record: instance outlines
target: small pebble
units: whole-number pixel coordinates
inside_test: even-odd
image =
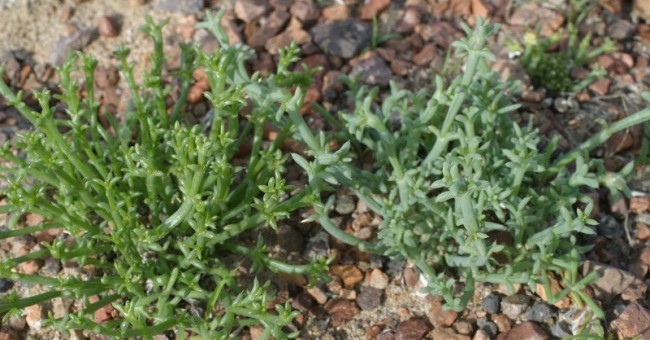
[[[526,312],[525,317],[527,320],[539,322],[541,323],[546,322],[547,319],[551,318],[553,314],[553,310],[548,304],[541,302],[535,302],[533,306]]]
[[[511,319],[514,320],[526,310],[530,301],[530,297],[520,294],[515,294],[507,297],[501,301],[501,308],[503,313]]]
[[[342,215],[346,215],[351,213],[356,209],[356,205],[353,198],[350,196],[344,195],[346,196],[337,196],[335,209],[338,214]]]
[[[40,330],[42,326],[42,320],[43,312],[42,307],[38,304],[32,305],[24,308],[26,315],[25,319],[30,328],[34,330]]]
[[[119,29],[114,19],[108,16],[101,16],[98,20],[98,31],[101,36],[107,37],[111,38],[119,35]]]
[[[562,322],[560,323],[554,323],[550,328],[551,334],[555,337],[560,338],[564,338],[569,337],[573,335],[566,324],[566,323]]]
[[[0,293],[2,293],[6,292],[14,286],[13,281],[7,279],[1,278],[0,279]]]
[[[462,320],[454,323],[453,327],[456,331],[456,332],[460,334],[467,335],[471,334],[473,331],[473,324],[467,321]]]
[[[401,322],[397,327],[396,339],[399,340],[420,339],[431,330],[430,326],[425,320],[418,318],[411,318],[411,319]]]
[[[490,340],[490,335],[485,330],[481,329],[477,330],[477,331],[472,339],[475,340]]]
[[[106,89],[111,88],[116,86],[119,80],[119,73],[118,69],[114,66],[110,66],[106,67],[99,67],[94,71],[95,85],[100,89]]]
[[[387,287],[389,282],[389,278],[387,274],[383,273],[380,269],[373,269],[370,275],[369,283],[371,287],[382,290],[386,288]]]
[[[477,325],[479,329],[485,331],[490,337],[494,337],[498,333],[498,329],[497,325],[493,322],[489,321],[484,318],[479,318],[477,321]]]
[[[500,308],[499,307],[501,300],[501,296],[493,293],[491,293],[484,298],[483,297],[482,304],[483,308],[489,313],[498,313]]]
[[[490,317],[492,321],[496,324],[498,329],[500,333],[506,333],[513,327],[509,318],[503,314],[492,314]]]
[[[354,302],[348,300],[337,298],[338,299],[331,300],[324,306],[325,310],[330,314],[331,318],[331,322],[332,326],[336,327],[352,319],[359,311],[359,310]]]
[[[378,289],[370,287],[361,287],[360,292],[357,297],[356,302],[359,307],[363,310],[372,310],[380,306],[383,298],[384,292],[382,289]]]

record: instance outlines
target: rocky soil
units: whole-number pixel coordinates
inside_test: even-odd
[[[460,23],[473,23],[478,15],[503,24],[490,45],[498,60],[491,66],[504,77],[522,81],[524,106],[519,113],[523,122],[532,120],[545,136],[559,135],[565,148],[573,147],[598,130],[597,117],[613,122],[643,107],[639,94],[650,87],[650,5],[648,1],[599,0],[580,30],[593,35],[593,45],[600,45],[607,36],[616,42],[617,51],[598,57],[589,67],[602,66],[608,74],[578,93],[554,95],[534,86],[507,46],[510,41],[522,41],[524,33],[537,29],[543,37],[566,30],[567,1],[501,0],[211,0],[104,0],[0,0],[0,60],[6,68],[6,80],[16,89],[30,90],[57,86],[58,76],[55,69],[72,49],[94,54],[101,63],[95,77],[104,112],[121,113],[128,100],[112,53],[121,43],[132,49],[129,58],[141,67],[148,64],[149,42],[138,29],[148,14],[156,20],[170,19],[165,30],[169,71],[179,68],[179,42],[196,42],[208,51],[216,47],[215,39],[195,25],[205,16],[205,10],[228,9],[223,22],[232,42],[246,43],[259,51],[248,67],[264,74],[274,69],[279,48],[294,40],[301,46],[305,65],[322,67],[308,93],[308,101],[320,101],[327,110],[334,111],[349,107],[340,75],[359,75],[362,82],[386,89],[390,80],[414,90],[431,84],[431,74],[454,71],[444,67],[450,44],[462,35]],[[277,250],[288,256],[335,254],[338,258],[331,268],[332,281],[308,289],[304,277],[273,277],[279,301],[288,300],[302,313],[295,321],[303,339],[546,339],[568,337],[590,326],[588,312],[569,299],[550,304],[541,287],[522,287],[512,296],[501,286],[480,286],[466,311],[458,313],[443,308],[441,300],[420,291],[424,284],[410,262],[397,261],[356,251],[328,237],[315,225],[295,223],[283,224],[275,241]],[[630,185],[634,189],[632,198],[613,201],[606,191],[591,192],[597,203],[598,235],[588,241],[595,246],[586,256],[582,274],[597,271],[602,274],[589,292],[603,307],[608,317],[601,324],[613,338],[639,337],[650,340],[650,301],[647,289],[650,279],[650,167],[639,164]],[[69,337],[41,325],[47,314],[62,315],[72,310],[71,302],[56,299],[50,304],[25,308],[24,318],[12,318],[1,323],[0,339],[61,339]],[[341,227],[361,237],[371,237],[380,219],[348,193],[339,192],[335,209]],[[615,136],[596,152],[610,170],[618,169],[639,155],[643,140],[649,138],[640,127]],[[0,143],[10,142],[19,130],[30,126],[0,98]],[[1,257],[22,255],[58,235],[47,234],[0,243]],[[208,84],[198,73],[186,109],[192,120],[199,121],[210,108],[202,95]],[[21,272],[51,275],[84,270],[53,261],[24,263]],[[36,294],[41,288],[0,280],[0,293]],[[314,129],[329,128],[323,119],[306,106],[305,113]],[[103,309],[94,315],[99,322],[115,317],[114,311]],[[250,339],[260,337],[260,329],[252,328],[239,336]],[[38,225],[40,216],[28,215],[24,225]],[[83,332],[75,332],[74,338],[103,338]],[[572,76],[579,81],[587,70],[575,69]],[[377,16],[378,33],[373,36],[372,19]],[[560,290],[562,282],[554,280],[551,285]],[[6,216],[0,214],[0,227],[4,227]]]

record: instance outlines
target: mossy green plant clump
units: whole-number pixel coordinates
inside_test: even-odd
[[[313,218],[335,237],[360,249],[399,258],[411,259],[426,279],[428,292],[443,296],[448,306],[458,311],[463,310],[474,293],[475,283],[502,284],[514,291],[515,284],[544,285],[550,304],[570,295],[577,304],[587,303],[597,315],[603,317],[602,310],[583,290],[596,278],[596,272],[582,278],[578,273],[582,253],[589,248],[578,244],[579,236],[593,234],[596,222],[589,217],[593,205],[585,190],[605,188],[616,194],[630,194],[622,176],[633,168],[630,163],[621,173],[606,172],[600,160],[589,159],[589,152],[600,145],[614,133],[650,119],[650,109],[639,112],[611,125],[568,154],[558,155],[557,139],[545,140],[530,126],[520,126],[512,115],[518,107],[512,95],[518,91],[515,83],[501,83],[486,61],[493,58],[486,47],[486,39],[495,27],[478,19],[474,28],[464,27],[468,37],[454,43],[457,58],[465,61],[462,73],[448,83],[436,76],[433,94],[427,88],[415,93],[392,85],[390,94],[381,101],[377,100],[378,89],[352,86],[355,109],[331,118],[348,140],[337,150],[330,150],[330,139],[336,135],[312,134],[298,114],[291,114],[308,149],[309,158],[294,154],[294,160],[308,172],[311,189],[323,199],[316,202]],[[334,200],[323,188],[351,188],[366,205],[383,218],[375,239],[361,240],[334,225],[329,215]],[[352,161],[362,155],[371,155],[375,162],[371,169]],[[551,292],[550,285],[553,277],[560,277],[564,288],[559,292]],[[574,163],[573,171],[566,166]]]
[[[35,93],[42,109],[33,111],[0,80],[0,94],[35,126],[33,130],[22,132],[15,145],[3,145],[0,154],[3,164],[0,173],[8,185],[0,189],[0,196],[5,202],[0,212],[10,214],[10,228],[0,231],[0,239],[20,238],[53,228],[62,228],[64,234],[21,257],[3,259],[0,265],[0,277],[45,287],[48,291],[34,296],[3,295],[0,304],[0,312],[8,317],[31,305],[45,302],[57,297],[83,301],[82,308],[57,319],[51,316],[49,322],[63,330],[82,329],[119,338],[150,337],[172,329],[181,340],[187,333],[205,339],[224,339],[246,327],[263,325],[263,337],[281,339],[298,335],[291,323],[296,314],[287,304],[268,309],[272,298],[267,287],[256,280],[240,280],[240,266],[250,264],[252,272],[264,270],[322,277],[328,262],[324,259],[304,264],[289,264],[269,256],[261,237],[253,244],[243,243],[241,235],[268,226],[274,229],[279,221],[314,201],[310,191],[289,187],[283,178],[287,156],[279,148],[294,128],[286,113],[300,110],[301,100],[293,90],[308,83],[310,75],[289,71],[289,64],[297,59],[292,48],[282,51],[277,73],[265,78],[247,73],[244,63],[254,52],[243,45],[229,46],[226,34],[219,25],[219,14],[201,25],[215,34],[221,46],[212,54],[203,53],[198,47],[183,46],[181,71],[176,75],[182,86],[179,100],[168,106],[171,88],[166,86],[161,26],[148,20],[144,30],[154,42],[151,68],[144,74],[142,83],[136,82],[125,48],[117,52],[123,76],[130,90],[131,98],[123,123],[109,116],[110,126],[100,124],[93,77],[97,61],[90,56],[77,53],[60,68],[60,94],[53,97],[65,106],[65,120],[54,117],[52,92],[46,90]],[[209,124],[191,126],[183,123],[183,107],[195,68],[204,68],[211,89],[204,94],[212,105]],[[74,275],[53,277],[16,270],[23,262],[53,258],[78,267],[94,268],[96,275],[86,278]],[[45,220],[36,226],[22,227],[16,221],[29,212],[42,216]],[[106,322],[95,321],[94,312],[109,305],[117,311],[117,316]],[[276,140],[266,142],[262,136],[267,123],[279,130]],[[71,75],[79,69],[85,76],[83,92]],[[250,153],[237,157],[245,143],[250,143]]]
[[[522,65],[531,79],[532,84],[538,88],[544,88],[554,95],[570,92],[577,92],[584,89],[594,81],[607,75],[607,72],[598,65],[588,72],[586,76],[578,82],[573,81],[571,70],[587,67],[590,62],[600,55],[616,51],[616,46],[611,39],[606,38],[600,46],[592,47],[592,38],[590,33],[580,37],[580,28],[593,8],[597,5],[597,1],[591,0],[568,0],[566,33],[563,37],[557,33],[548,38],[540,38],[537,33],[529,32],[524,35],[523,48],[514,47],[515,50],[523,50],[520,61]],[[551,47],[558,44],[564,46],[558,51],[551,51]]]

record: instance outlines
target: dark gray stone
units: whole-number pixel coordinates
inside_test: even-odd
[[[389,260],[387,266],[386,271],[384,271],[392,277],[398,277],[402,272],[404,268],[406,262],[403,260]]]
[[[500,309],[501,296],[498,295],[493,293],[491,293],[485,297],[482,301],[482,305],[485,310],[489,313],[498,313]]]
[[[501,308],[502,312],[512,320],[515,320],[520,315],[525,312],[528,308],[530,301],[530,297],[522,294],[516,294],[504,298],[501,302]]]
[[[635,35],[636,29],[635,25],[628,21],[624,20],[619,20],[614,23],[608,26],[607,31],[608,36],[612,38],[612,39],[621,40],[625,39],[630,38]]]
[[[543,302],[538,301],[534,303],[534,305],[526,312],[525,316],[527,320],[543,323],[547,320],[553,316],[553,310],[551,306]]]
[[[372,29],[370,25],[358,20],[350,19],[350,20],[322,23],[315,26],[311,29],[312,38],[321,49],[326,52],[332,54],[345,58],[351,58],[361,52],[364,48],[371,43]]]
[[[325,232],[321,231],[309,239],[305,248],[305,252],[304,253],[307,258],[318,257],[322,257],[327,256],[330,248],[329,239],[329,235]]]
[[[0,279],[0,293],[3,293],[9,290],[14,286],[13,281],[6,279]]]
[[[392,77],[392,72],[390,68],[383,59],[376,54],[373,53],[354,60],[351,62],[352,68],[351,75],[358,75],[362,82],[372,85],[387,85]]]
[[[600,219],[600,222],[597,227],[598,234],[610,239],[616,238],[620,237],[624,235],[624,229],[622,225],[611,215],[603,214]]]
[[[362,287],[356,301],[358,306],[363,310],[372,310],[380,306],[383,298],[384,290],[371,287]]]
[[[498,327],[494,322],[490,321],[489,321],[485,318],[480,318],[477,320],[477,324],[478,328],[486,332],[491,338],[496,336],[498,332]]]
[[[554,337],[559,338],[563,338],[572,336],[571,330],[569,329],[569,325],[564,322],[560,322],[552,325],[550,328],[551,333]]]

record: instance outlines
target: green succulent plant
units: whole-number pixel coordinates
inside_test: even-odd
[[[501,83],[486,62],[493,57],[486,48],[486,39],[495,29],[486,22],[478,19],[474,29],[465,27],[467,37],[455,42],[456,57],[465,61],[462,73],[447,83],[440,77],[435,78],[433,94],[426,88],[415,93],[392,85],[390,94],[378,101],[378,89],[353,85],[351,91],[355,105],[353,112],[339,112],[342,134],[313,134],[298,114],[290,113],[307,148],[307,158],[294,153],[293,158],[308,173],[310,188],[322,199],[314,203],[315,214],[311,217],[337,238],[362,250],[412,260],[427,281],[427,292],[443,296],[448,306],[457,311],[463,310],[473,295],[476,282],[504,285],[512,290],[515,284],[544,285],[550,304],[570,295],[578,304],[586,303],[601,318],[603,312],[583,290],[596,278],[595,272],[582,278],[578,273],[581,254],[590,247],[577,244],[579,236],[593,234],[596,222],[589,217],[593,205],[585,190],[603,187],[614,193],[629,194],[623,176],[633,168],[631,163],[619,173],[607,172],[600,160],[589,159],[589,152],[600,145],[614,133],[650,119],[650,108],[608,126],[574,150],[563,155],[557,153],[557,139],[545,140],[530,126],[520,126],[514,119],[516,83]],[[365,204],[382,218],[375,239],[361,240],[337,227],[329,216],[335,198],[328,193],[338,188],[352,189]],[[564,289],[557,294],[550,291],[550,276],[561,276]],[[330,149],[330,139],[343,134],[349,139],[337,150]],[[371,155],[374,163],[370,170],[353,160],[365,154]]]
[[[0,79],[0,94],[35,126],[33,130],[21,132],[17,142],[0,148],[1,176],[8,184],[0,189],[1,213],[10,214],[13,222],[30,212],[44,217],[43,223],[26,228],[15,222],[0,232],[0,239],[22,238],[52,228],[62,228],[64,232],[51,243],[43,242],[40,250],[0,261],[0,277],[48,288],[45,293],[24,297],[14,292],[1,296],[0,313],[10,316],[25,307],[57,297],[82,300],[83,307],[60,318],[50,317],[49,322],[62,330],[81,329],[122,338],[149,337],[171,329],[182,339],[185,333],[207,339],[224,339],[248,326],[263,325],[265,338],[287,339],[298,335],[291,323],[296,314],[287,303],[269,308],[272,298],[267,285],[240,277],[240,266],[250,266],[253,273],[262,269],[326,279],[327,258],[304,264],[289,264],[270,256],[261,237],[253,245],[241,237],[265,226],[276,228],[278,221],[311,204],[314,198],[310,191],[290,187],[282,177],[287,156],[279,149],[293,128],[286,111],[301,109],[291,103],[293,89],[309,80],[309,74],[292,72],[287,68],[296,57],[292,48],[282,51],[277,73],[265,78],[248,73],[243,62],[254,54],[246,45],[229,45],[226,34],[218,23],[223,12],[200,25],[215,33],[221,46],[212,54],[203,53],[198,47],[182,46],[182,67],[176,76],[181,84],[181,96],[174,105],[167,105],[170,92],[164,66],[161,26],[148,19],[143,29],[153,40],[152,66],[137,83],[124,47],[115,53],[121,62],[121,72],[131,92],[130,104],[122,122],[109,115],[110,127],[100,124],[93,77],[97,60],[84,54],[75,54],[60,69],[60,92],[53,97],[65,105],[65,119],[54,117],[52,92],[44,90],[35,94],[42,108],[38,112],[29,107]],[[204,68],[211,89],[204,94],[211,104],[212,119],[206,126],[183,124],[183,109],[195,68]],[[26,274],[17,269],[23,262],[53,258],[79,267],[90,266],[97,270],[93,277]],[[110,304],[120,315],[106,322],[95,321],[94,312]],[[276,140],[265,142],[263,132],[268,123],[279,130]],[[80,69],[85,76],[83,92],[71,74]],[[249,141],[251,151],[244,156],[237,155]]]

